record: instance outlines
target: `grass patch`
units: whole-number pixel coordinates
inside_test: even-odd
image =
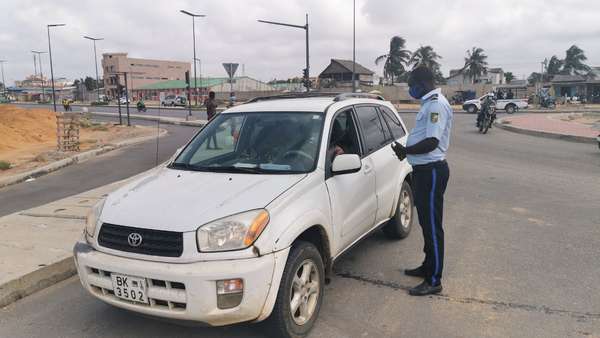
[[[108,131],[109,129],[106,125],[102,124],[93,124],[92,123],[91,130],[96,131]]]
[[[7,170],[11,168],[11,164],[10,163],[6,161],[0,160],[0,171],[2,171]]]

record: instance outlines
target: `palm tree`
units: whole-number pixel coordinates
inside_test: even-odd
[[[505,73],[504,74],[505,80],[507,84],[511,84],[509,83],[515,78],[513,73],[511,72],[507,72]]]
[[[394,36],[390,41],[390,48],[388,53],[380,56],[375,59],[375,63],[377,66],[380,62],[385,60],[384,67],[384,79],[391,79],[394,83],[394,79],[399,80],[406,72],[405,65],[407,65],[410,57],[410,52],[405,48],[406,40],[399,36]]]
[[[484,54],[483,48],[473,47],[472,50],[467,50],[467,56],[465,59],[465,64],[462,70],[465,74],[470,77],[473,84],[476,78],[482,75],[487,73],[487,66],[488,64],[486,60],[488,56]]]
[[[413,69],[419,66],[423,65],[433,70],[440,68],[440,64],[437,60],[441,59],[442,57],[434,51],[431,46],[422,46],[413,52],[409,61],[409,64],[411,64]]]
[[[584,53],[584,51],[577,46],[573,45],[566,51],[566,55],[563,66],[562,73],[566,74],[570,74],[581,75],[588,74],[592,69],[584,63],[587,59]]]
[[[559,74],[563,65],[563,60],[561,60],[555,55],[553,55],[550,59],[547,66],[547,74],[551,76]]]

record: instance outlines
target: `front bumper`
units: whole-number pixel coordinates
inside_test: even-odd
[[[105,302],[118,307],[145,314],[173,319],[194,321],[213,326],[218,326],[250,321],[265,317],[266,312],[270,313],[273,308],[267,308],[267,299],[276,296],[279,278],[274,277],[277,285],[273,285],[276,260],[287,259],[287,250],[250,259],[219,261],[210,261],[180,264],[147,261],[116,256],[97,251],[84,242],[78,242],[73,250],[78,273],[82,284],[91,294]],[[145,278],[148,283],[147,293],[149,300],[149,304],[134,303],[114,296],[110,273],[116,273]],[[244,294],[239,306],[229,309],[221,309],[217,308],[216,280],[242,278],[244,282]]]

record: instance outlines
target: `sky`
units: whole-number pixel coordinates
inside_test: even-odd
[[[52,53],[55,77],[79,78],[95,74],[92,42],[84,39],[83,35],[105,38],[97,43],[98,55],[104,52],[126,52],[133,57],[187,61],[193,59],[192,38],[192,19],[180,13],[180,8],[208,16],[196,19],[197,57],[202,60],[202,74],[213,77],[226,76],[222,62],[236,62],[244,65],[245,75],[262,80],[300,76],[305,62],[304,30],[257,23],[257,18],[303,25],[306,12],[309,16],[311,76],[317,76],[329,63],[331,58],[352,59],[352,0],[183,0],[157,1],[110,0],[1,0],[0,5],[0,59],[9,61],[3,65],[8,85],[34,72],[32,50],[48,51],[46,24],[65,23],[65,27],[51,28]],[[521,78],[541,69],[541,61],[554,55],[564,58],[565,50],[574,44],[585,50],[590,66],[600,66],[600,20],[600,1],[576,0],[356,0],[356,58],[359,63],[381,75],[383,67],[374,65],[374,58],[388,52],[390,38],[397,34],[407,39],[407,49],[413,50],[423,45],[431,45],[441,57],[442,71],[447,76],[450,69],[463,67],[465,52],[474,46],[484,48],[490,67],[501,67]],[[45,75],[50,72],[47,53],[42,60]],[[236,75],[243,75],[241,67]]]

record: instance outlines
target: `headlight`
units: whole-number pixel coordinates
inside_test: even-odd
[[[266,210],[260,209],[234,215],[217,220],[202,226],[197,231],[197,237],[198,249],[203,252],[210,252],[236,250],[247,248],[255,242],[269,222],[269,215]]]
[[[94,237],[96,227],[104,205],[106,200],[107,199],[103,198],[95,204],[89,212],[86,219],[86,225],[85,229],[87,236]]]

